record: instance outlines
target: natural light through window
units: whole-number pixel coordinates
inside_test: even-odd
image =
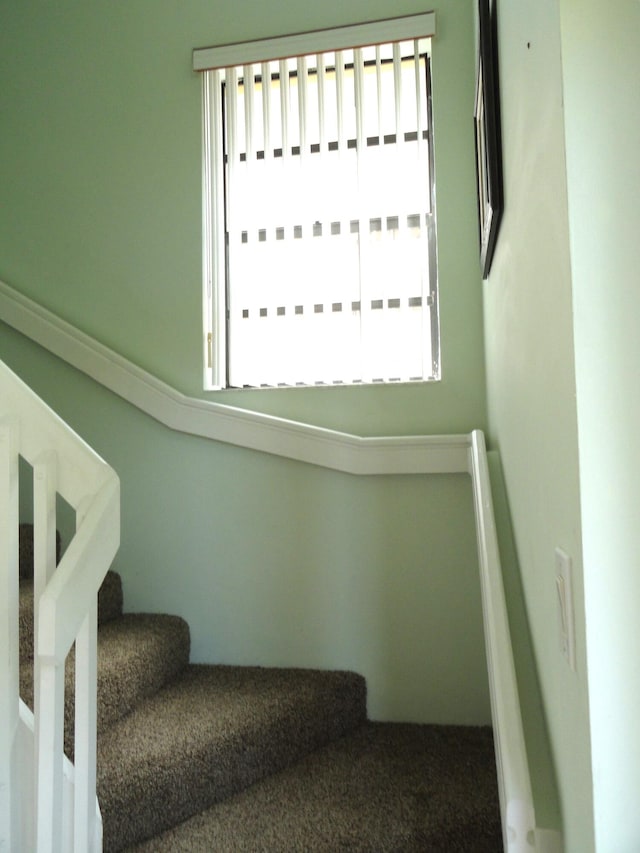
[[[288,59],[268,59],[215,69],[205,73],[205,191],[204,195],[206,379],[210,387],[268,387],[423,381],[439,378],[439,357],[429,39],[413,38],[373,46],[308,54]]]

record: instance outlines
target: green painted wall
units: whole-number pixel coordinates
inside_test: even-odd
[[[490,719],[470,481],[467,475],[356,477],[171,432],[16,333],[2,327],[2,357],[120,472],[122,493],[122,545],[114,566],[123,574],[127,609],[179,613],[192,628],[192,657],[196,661],[354,669],[367,677],[370,715],[376,719],[487,724]]]
[[[533,647],[557,778],[566,849],[570,853],[586,853],[594,849],[589,714],[584,595],[572,289],[563,104],[563,77],[558,0],[497,0],[502,120],[505,210],[490,276],[484,287],[485,331],[490,445],[500,452]],[[572,672],[561,652],[558,636],[554,557],[555,546],[560,546],[572,557],[578,671]]]
[[[640,528],[638,518],[640,471],[640,400],[637,383],[640,375],[639,291],[640,234],[640,4],[635,0],[616,0],[605,8],[593,0],[561,0],[568,185],[574,308],[578,429],[581,479],[584,577],[590,705],[596,849],[601,853],[632,853],[640,848],[640,815],[636,806],[640,784],[640,687],[638,602],[640,598]]]
[[[0,137],[0,185],[4,190],[0,214],[0,277],[163,380],[189,395],[202,395],[201,332],[201,80],[191,69],[192,48],[438,9],[438,35],[433,48],[433,74],[443,380],[435,385],[217,393],[210,396],[229,403],[362,434],[457,432],[484,425],[485,413],[480,289],[477,275],[473,145],[470,123],[473,106],[473,18],[468,3],[439,1],[426,6],[418,0],[331,0],[315,4],[267,0],[259,5],[249,0],[171,2],[167,0],[134,0],[125,4],[4,0],[0,7],[0,105],[3,127]]]
[[[489,710],[469,480],[465,477],[355,478],[170,432],[4,326],[0,328],[0,355],[115,467],[122,480],[123,538],[116,566],[123,574],[128,608],[175,611],[190,621],[195,660],[355,668],[368,678],[371,713],[375,718],[487,723]],[[128,4],[0,0],[0,278],[182,391],[201,395],[200,79],[190,70],[192,47],[423,11],[419,2],[382,0],[293,4],[287,2],[131,0]],[[438,36],[433,49],[443,369],[444,381],[431,385],[211,395],[216,399],[361,434],[404,434],[466,431],[485,424],[481,291],[477,266],[473,152],[471,122],[473,99],[473,16],[470,4],[438,1]]]

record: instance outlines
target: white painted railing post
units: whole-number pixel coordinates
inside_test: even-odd
[[[93,605],[86,617],[76,639],[75,666],[75,715],[74,754],[75,774],[74,797],[74,853],[84,853],[93,849],[96,830],[96,775],[97,687],[97,594]],[[85,502],[77,511],[76,526],[80,527],[89,508]]]
[[[18,643],[18,438],[19,427],[17,419],[7,418],[0,420],[0,647],[7,650],[0,658],[0,851],[21,850],[19,798],[20,794],[18,743],[19,652]]]
[[[54,451],[47,451],[38,457],[33,466],[34,543],[34,589],[38,598],[53,575],[56,565],[56,497],[57,475],[57,457]]]
[[[36,725],[35,774],[38,797],[38,805],[36,810],[38,851],[62,849],[62,803],[64,700],[64,663],[44,663],[39,654],[39,607],[41,597],[56,568],[56,507],[57,457],[53,451],[45,451],[35,461],[33,467],[34,549],[34,687],[34,704]],[[43,751],[52,748],[55,754],[43,760]],[[53,695],[47,692],[53,688]],[[43,836],[45,846],[41,847]]]
[[[40,666],[39,686],[40,700],[35,718],[36,734],[36,843],[37,853],[62,853],[63,801],[63,787],[64,781],[63,766],[63,727],[59,724],[64,715],[64,663],[58,665],[55,661],[43,660]]]
[[[93,849],[96,835],[96,776],[97,674],[97,600],[85,619],[76,640],[75,731],[75,749],[74,754],[75,774],[74,797],[74,853],[84,853]]]

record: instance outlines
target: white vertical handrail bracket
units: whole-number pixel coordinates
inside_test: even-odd
[[[64,662],[41,660],[39,681],[40,705],[35,714],[36,736],[36,834],[37,853],[62,853],[63,805],[62,797],[64,780],[63,726],[60,724],[64,717]]]
[[[54,573],[56,564],[56,522],[57,454],[52,449],[39,455],[33,464],[34,512],[34,586],[37,598],[42,593]]]
[[[0,850],[21,850],[21,838],[18,800],[20,789],[20,766],[18,750],[19,723],[18,568],[18,467],[19,423],[17,418],[0,418],[0,644],[4,649],[0,662]]]
[[[57,456],[54,451],[48,450],[41,453],[33,463],[34,559],[34,673],[34,698],[35,720],[39,723],[47,719],[45,726],[36,726],[36,747],[34,760],[41,768],[35,767],[36,784],[44,799],[39,801],[37,812],[37,839],[43,834],[50,835],[51,850],[61,849],[62,839],[62,791],[63,743],[59,733],[52,731],[61,727],[64,711],[64,663],[58,667],[48,666],[46,677],[43,670],[44,664],[39,653],[40,599],[56,568],[56,510]],[[50,749],[52,744],[60,754],[53,756],[48,773],[44,773],[41,760],[43,746]],[[55,686],[53,697],[47,694],[52,682]],[[40,779],[41,772],[45,777]]]
[[[74,853],[83,853],[92,849],[96,833],[96,824],[99,818],[96,807],[96,759],[97,699],[97,597],[84,621],[76,640],[75,665],[75,709],[76,707],[74,749],[75,775],[74,798]]]

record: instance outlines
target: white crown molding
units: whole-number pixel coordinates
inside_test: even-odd
[[[306,424],[184,395],[90,337],[0,280],[0,319],[7,324],[169,428],[181,432],[353,474],[416,474],[469,473],[468,453],[470,442],[469,435],[363,437]]]

